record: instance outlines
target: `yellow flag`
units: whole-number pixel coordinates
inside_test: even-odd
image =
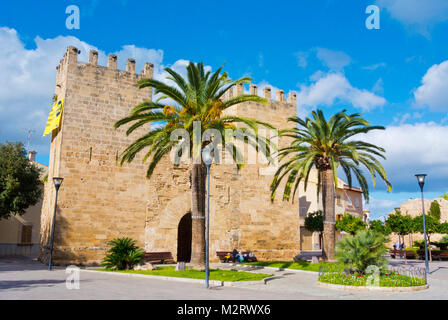
[[[63,109],[63,103],[64,99],[61,99],[61,100],[55,103],[50,111],[45,130],[43,136],[47,135],[47,134],[52,132],[55,129],[59,128],[61,120],[61,117]]]

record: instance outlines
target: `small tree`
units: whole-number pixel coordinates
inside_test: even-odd
[[[398,209],[396,209],[394,214],[390,214],[387,219],[385,224],[387,228],[388,228],[393,232],[398,234],[399,236],[399,243],[401,239],[403,244],[404,242],[404,236],[412,233],[414,228],[413,223],[413,218],[409,215],[402,215],[401,211]]]
[[[361,230],[354,236],[349,236],[339,241],[336,246],[336,257],[339,262],[350,266],[351,269],[362,273],[364,273],[368,266],[374,265],[383,270],[387,264],[387,260],[385,256],[387,249],[386,245],[387,239],[383,234],[370,230]]]
[[[320,210],[313,212],[309,213],[305,219],[305,225],[304,223],[305,228],[311,232],[319,232],[319,245],[321,249],[322,247],[322,242],[323,222],[323,214],[321,210]]]
[[[16,214],[23,215],[28,207],[36,204],[40,199],[42,192],[40,177],[40,169],[35,166],[26,156],[26,152],[21,142],[15,143],[8,142],[0,145],[0,219],[6,219]]]
[[[443,193],[445,194],[440,197],[448,201],[448,194],[447,193]]]
[[[430,209],[428,213],[428,215],[433,217],[435,220],[440,221],[441,215],[440,204],[435,200],[431,202]]]
[[[426,215],[425,218],[426,231],[429,254],[430,261],[432,261],[432,255],[430,241],[431,235],[435,233],[438,233],[440,228],[440,222],[430,215]],[[418,216],[413,219],[413,223],[415,232],[424,233],[423,218],[422,214]]]
[[[351,234],[351,235],[355,235],[358,231],[365,230],[367,226],[367,225],[360,217],[356,217],[348,213],[345,213],[342,218],[342,219],[336,222],[336,229],[340,231],[344,231]]]
[[[386,236],[390,235],[391,231],[390,228],[387,227],[383,221],[379,220],[371,220],[369,224],[369,229],[376,232],[380,233]]]

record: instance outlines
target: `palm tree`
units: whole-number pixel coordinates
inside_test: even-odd
[[[337,188],[337,170],[340,166],[345,173],[350,188],[352,184],[352,172],[363,190],[364,198],[369,201],[369,194],[367,180],[358,166],[364,166],[370,173],[375,187],[375,178],[377,173],[385,182],[389,192],[391,187],[385,171],[377,157],[384,158],[385,149],[366,142],[354,140],[354,136],[377,129],[384,130],[383,126],[371,126],[369,122],[362,118],[360,114],[346,114],[345,110],[334,115],[327,122],[322,111],[318,110],[312,112],[312,118],[301,119],[297,117],[292,117],[287,120],[296,124],[295,128],[281,131],[281,135],[292,138],[291,144],[287,147],[281,149],[278,153],[280,165],[274,176],[271,186],[271,201],[275,198],[276,191],[284,177],[288,175],[283,194],[283,200],[289,200],[292,194],[293,200],[300,182],[304,183],[305,192],[312,167],[316,168],[318,172],[317,193],[322,187],[322,193],[324,217],[324,233],[323,258],[330,261],[334,260],[335,246],[335,185]]]
[[[205,221],[204,217],[205,205],[205,187],[206,169],[201,157],[201,150],[211,143],[211,139],[201,143],[201,138],[193,134],[200,125],[201,133],[208,129],[214,129],[220,132],[223,145],[237,163],[238,168],[242,167],[242,155],[235,144],[223,134],[226,129],[236,129],[235,124],[241,124],[244,135],[234,135],[235,139],[243,141],[262,151],[270,160],[270,149],[272,145],[269,139],[258,135],[258,125],[273,129],[271,125],[253,119],[231,115],[223,115],[224,111],[232,106],[249,101],[267,103],[266,99],[253,95],[242,94],[224,101],[224,94],[236,85],[251,82],[250,78],[244,77],[234,81],[228,77],[226,72],[221,73],[222,67],[213,73],[205,71],[203,63],[191,63],[187,67],[187,78],[185,79],[178,73],[169,68],[165,68],[172,85],[152,79],[142,79],[137,84],[139,88],[151,87],[155,89],[155,95],[161,95],[156,101],[145,101],[135,107],[129,115],[115,123],[115,128],[129,123],[133,123],[126,131],[127,135],[146,124],[155,122],[163,125],[147,132],[128,146],[121,156],[121,164],[132,161],[143,149],[148,148],[143,158],[143,162],[151,158],[147,171],[147,178],[150,178],[159,161],[174,148],[175,154],[182,155],[188,154],[190,160],[193,160],[191,167],[191,200],[192,222],[192,247],[191,266],[202,270],[205,260]],[[185,130],[188,134],[190,147],[188,151],[182,151],[179,147],[179,140],[172,141],[171,136],[174,130]],[[173,165],[179,165],[179,159]]]

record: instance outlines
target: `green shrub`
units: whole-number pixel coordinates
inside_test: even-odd
[[[439,242],[440,243],[448,243],[448,236],[444,236]]]
[[[387,236],[388,235],[392,232],[391,231],[389,227],[384,224],[381,220],[371,220],[369,224],[369,229],[383,234]]]
[[[336,221],[336,225],[335,226],[336,230],[343,231],[344,231],[352,235],[354,235],[361,230],[365,230],[367,228],[367,224],[359,217],[356,217],[348,213],[345,213],[340,220]]]
[[[116,238],[108,243],[111,247],[107,252],[105,257],[103,260],[102,265],[109,269],[113,269],[122,270],[131,269],[143,259],[144,251],[140,248],[136,246],[136,241],[130,238]]]
[[[363,230],[358,232],[355,236],[349,236],[342,239],[336,244],[336,258],[339,263],[349,266],[351,270],[361,273],[364,273],[368,266],[374,265],[384,270],[388,260],[384,257],[387,250],[386,243],[388,240],[383,234],[370,230]]]
[[[416,247],[420,248],[424,248],[424,240],[416,240],[415,242],[414,240],[413,246]]]

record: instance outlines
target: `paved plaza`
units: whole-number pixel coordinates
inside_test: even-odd
[[[57,267],[52,271],[48,271],[44,264],[24,258],[0,258],[0,299],[89,299],[159,299],[163,300],[174,299],[202,300],[206,299],[227,300],[254,300],[329,299],[384,299],[388,300],[401,299],[448,299],[448,262],[432,262],[428,279],[431,288],[423,291],[400,293],[366,292],[352,292],[321,288],[316,285],[317,273],[265,270],[258,270],[254,272],[273,273],[281,277],[263,284],[254,284],[237,287],[214,287],[207,291],[202,284],[141,278],[84,271],[80,272],[80,288],[68,290],[66,286],[67,275],[64,268]],[[409,263],[421,267],[425,266],[419,261],[410,261]],[[392,260],[391,264],[396,265],[403,264],[402,260]]]

